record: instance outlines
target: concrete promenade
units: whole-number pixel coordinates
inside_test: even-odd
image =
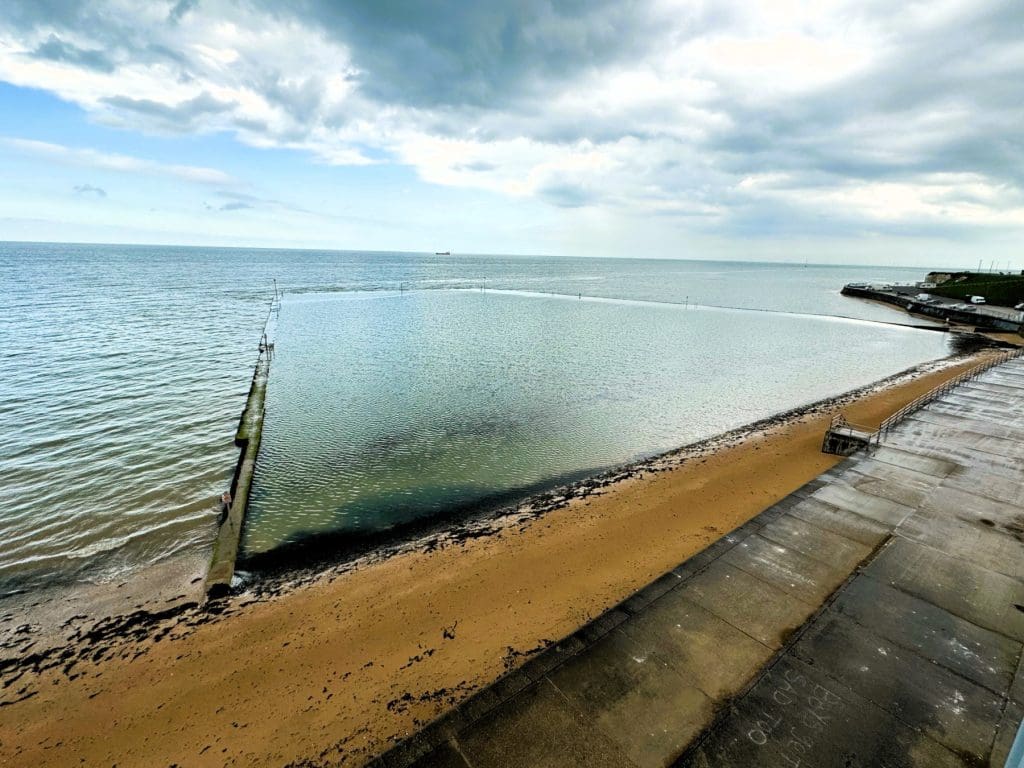
[[[1024,674],[1021,669],[1024,611],[1024,359],[1014,359],[949,393],[907,419],[878,448],[852,457],[787,498],[374,761],[375,766],[455,766],[465,768],[528,766],[1002,766],[1024,712]]]

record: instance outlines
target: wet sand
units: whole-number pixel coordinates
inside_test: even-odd
[[[856,423],[876,423],[911,400],[978,361],[974,359],[941,362],[853,395],[814,406],[575,486],[568,495],[554,493],[479,527],[473,535],[436,536],[388,557],[369,559],[288,585],[235,596],[208,608],[171,609],[165,616],[133,615],[97,622],[73,618],[65,629],[71,639],[64,646],[18,648],[20,656],[0,666],[0,765],[358,765],[546,645],[566,635],[839,461],[819,451],[830,414],[842,409]]]

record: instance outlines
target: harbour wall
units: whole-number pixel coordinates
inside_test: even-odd
[[[841,292],[844,295],[875,300],[893,305],[912,313],[949,321],[952,324],[971,326],[988,330],[1020,333],[1022,329],[1021,323],[987,314],[981,311],[967,311],[954,309],[949,304],[933,304],[919,301],[909,295],[895,291],[888,291],[852,285],[845,285]]]

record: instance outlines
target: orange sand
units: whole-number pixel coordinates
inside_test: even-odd
[[[710,451],[685,453],[665,460],[675,468],[630,479],[504,532],[427,552],[411,551],[299,588],[280,597],[244,606],[236,599],[237,614],[192,628],[178,627],[160,642],[146,641],[137,648],[145,653],[77,667],[84,674],[72,681],[59,672],[25,675],[12,689],[25,685],[37,695],[0,709],[0,764],[21,766],[70,765],[168,766],[279,765],[304,759],[303,765],[359,764],[501,674],[516,655],[562,637],[835,464],[839,459],[819,452],[829,412],[820,411],[765,430]],[[972,359],[860,397],[842,409],[856,423],[874,423],[976,361]]]

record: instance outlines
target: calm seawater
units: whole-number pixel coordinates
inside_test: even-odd
[[[848,280],[919,280],[922,270],[674,261],[468,256],[124,246],[0,244],[0,278],[5,308],[0,321],[0,594],[56,579],[105,580],[181,552],[203,550],[213,538],[217,499],[228,483],[238,453],[232,444],[275,279],[284,292],[253,511],[244,542],[248,552],[262,551],[310,531],[378,529],[515,489],[672,447],[862,383],[945,353],[943,336],[825,318],[669,306],[650,302],[689,302],[881,320],[901,320],[892,310],[840,297],[837,290]],[[631,301],[598,301],[536,296],[541,291]]]

